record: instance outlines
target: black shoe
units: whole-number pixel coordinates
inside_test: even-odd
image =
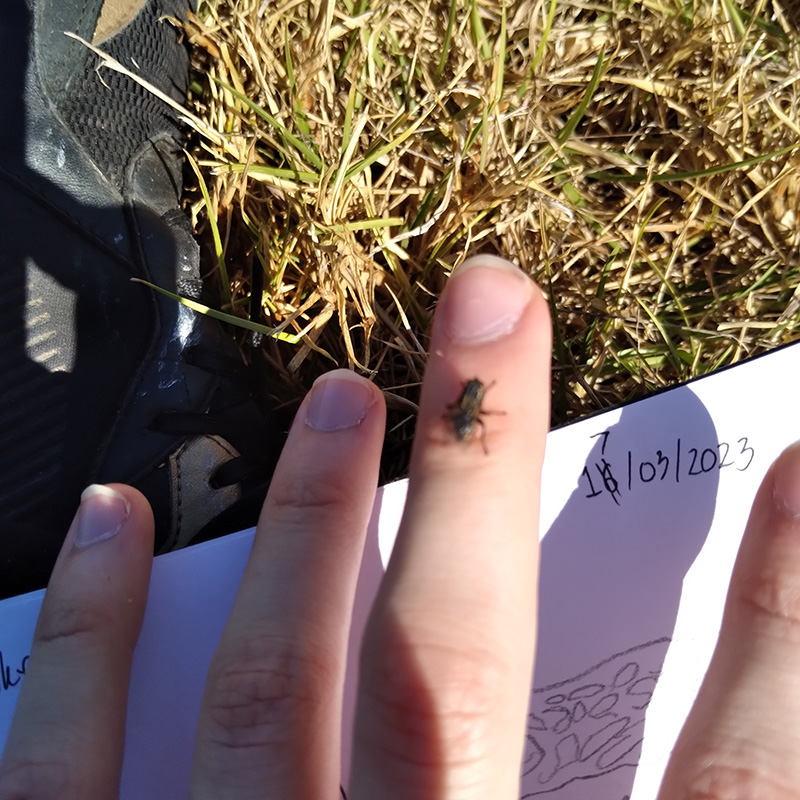
[[[107,69],[97,72],[98,58],[63,30],[92,41],[104,0],[4,0],[0,32],[0,377],[0,598],[44,586],[83,489],[88,483],[117,481],[133,484],[145,493],[154,507],[158,553],[254,524],[283,436],[255,400],[253,380],[232,340],[213,322],[129,279],[135,276],[203,301],[197,247],[179,203],[182,182],[181,133],[173,111],[133,81]],[[177,0],[148,0],[133,19],[97,45],[181,102],[185,96],[189,59],[174,27],[161,18],[180,15],[188,5]]]

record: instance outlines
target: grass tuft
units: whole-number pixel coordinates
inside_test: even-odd
[[[220,292],[231,312],[282,335],[260,339],[272,371],[271,390],[277,402],[295,405],[317,375],[337,364],[366,373],[385,391],[390,411],[384,478],[405,471],[432,310],[449,274],[472,253],[493,251],[517,261],[549,294],[555,325],[553,420],[556,425],[631,400],[798,338],[800,327],[798,240],[800,38],[793,9],[778,1],[557,3],[553,0],[408,0],[402,4],[323,0],[220,0],[204,3],[183,27],[195,53],[190,110],[199,121],[192,151],[203,178],[187,197],[198,233],[207,246],[207,270],[227,287]]]

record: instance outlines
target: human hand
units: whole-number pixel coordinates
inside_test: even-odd
[[[482,256],[453,276],[437,309],[411,467],[408,499],[395,550],[364,639],[350,794],[352,798],[517,798],[535,643],[538,554],[538,486],[548,420],[550,327],[546,302],[528,279],[497,260]],[[382,397],[371,383],[338,370],[318,381],[299,411],[269,492],[237,599],[210,670],[199,723],[191,797],[332,799],[338,795],[341,700],[349,616],[375,485],[385,417]],[[151,561],[152,517],[141,494],[116,484],[85,499],[65,542],[45,597],[30,661],[0,771],[0,798],[95,799],[118,794],[131,659],[144,609]],[[791,620],[800,618],[790,600],[800,572],[800,555],[792,556],[792,531],[800,536],[800,522],[772,502],[774,484],[800,492],[800,453],[791,452],[766,476],[737,566],[719,651],[667,777],[663,798],[686,798],[711,775],[702,764],[723,764],[710,787],[726,788],[730,795],[705,790],[708,797],[733,796],[737,777],[748,777],[748,797],[755,797],[761,776],[773,781],[764,791],[793,786],[793,758],[769,761],[764,754],[787,754],[794,743],[776,739],[793,719],[788,698],[800,645],[793,645]],[[477,442],[457,443],[445,410],[474,375],[493,386],[485,407],[505,413],[487,418],[486,454]],[[783,689],[782,703],[755,703],[776,682]],[[715,762],[718,748],[736,758]],[[775,636],[764,635],[763,617]]]
[[[366,634],[362,662],[350,797],[516,796],[534,651],[536,601],[538,485],[548,421],[550,326],[547,303],[528,277],[499,259],[484,257],[461,268],[450,282],[437,310],[417,429],[406,509],[394,554]],[[192,798],[333,798],[339,796],[340,715],[349,619],[366,529],[374,497],[386,416],[381,393],[369,382],[341,369],[321,378],[301,405],[274,477],[235,604],[211,667],[199,722],[191,794]],[[144,498],[129,487],[115,485],[85,499],[68,535],[47,590],[0,775],[0,796],[93,800],[117,795],[123,748],[124,718],[131,660],[146,600],[153,523]],[[486,443],[457,441],[444,411],[474,375],[492,386],[487,407],[505,412],[486,419]]]

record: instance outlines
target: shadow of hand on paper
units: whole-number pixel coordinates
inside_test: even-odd
[[[622,800],[631,794],[644,733],[647,708],[660,675],[678,614],[683,579],[706,540],[714,515],[720,468],[736,468],[736,458],[747,460],[749,454],[735,452],[740,445],[719,443],[710,415],[689,388],[682,387],[622,409],[618,423],[604,428],[601,419],[585,444],[592,447],[579,473],[580,461],[572,471],[578,474],[577,485],[542,540],[539,638],[522,785],[524,798],[545,796],[560,800],[583,800],[589,794],[595,800]],[[559,444],[566,442],[571,430],[564,430]]]

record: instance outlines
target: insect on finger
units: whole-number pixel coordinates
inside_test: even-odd
[[[494,381],[486,387],[479,378],[473,378],[466,382],[459,397],[455,402],[448,405],[444,418],[451,423],[456,440],[464,442],[469,441],[475,433],[476,428],[480,428],[480,438],[483,450],[488,456],[488,449],[486,445],[486,426],[481,417],[491,414],[504,414],[504,411],[487,411],[482,408],[482,404],[485,394],[495,383]]]

